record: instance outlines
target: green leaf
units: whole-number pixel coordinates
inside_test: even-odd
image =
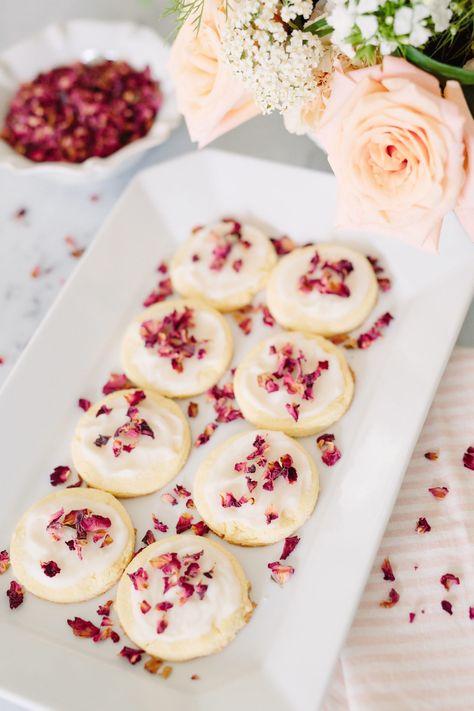
[[[333,32],[333,28],[328,24],[326,18],[320,18],[320,19],[311,24],[304,28],[304,31],[312,34],[321,37],[325,36]]]
[[[432,74],[445,79],[454,79],[465,85],[474,85],[474,71],[462,69],[462,68],[442,63],[429,57],[413,47],[409,46],[402,50],[406,58],[412,63]]]

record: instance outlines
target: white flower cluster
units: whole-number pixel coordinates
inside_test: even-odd
[[[301,24],[308,21],[313,11],[313,0],[241,0],[230,5],[228,19],[223,38],[224,53],[235,74],[253,91],[256,101],[264,114],[274,110],[282,111],[308,101],[315,89],[313,71],[325,51],[321,41],[317,36],[305,31]]]
[[[423,46],[434,33],[444,31],[448,27],[453,13],[450,8],[451,0],[330,0],[329,7],[328,24],[335,29],[331,39],[347,56],[352,57],[365,48],[372,47],[379,50],[382,55],[390,54],[401,45],[407,44],[417,47]]]

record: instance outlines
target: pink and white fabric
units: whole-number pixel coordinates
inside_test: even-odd
[[[474,446],[474,349],[456,348],[451,357],[413,456],[354,621],[323,705],[324,711],[465,711],[474,708],[474,619],[470,619],[470,607],[474,607],[474,471],[463,466],[463,455],[469,446]],[[385,557],[391,561],[395,581],[385,581],[380,567]],[[388,599],[392,587],[400,594],[399,602],[390,608],[381,607],[379,603]],[[448,572],[461,581],[446,590],[439,580]],[[446,498],[435,498],[428,490],[434,487],[448,487]],[[417,523],[423,516],[432,529],[425,533],[416,533]],[[439,452],[438,460],[429,460],[423,455],[434,451]],[[442,600],[452,604],[451,614],[441,606]]]

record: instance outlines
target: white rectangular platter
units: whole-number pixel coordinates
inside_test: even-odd
[[[320,464],[321,494],[315,512],[299,533],[302,539],[291,560],[297,572],[282,589],[270,579],[267,563],[278,559],[282,544],[260,549],[232,548],[252,583],[252,596],[258,606],[251,621],[222,654],[175,666],[168,680],[145,673],[141,665],[131,666],[117,655],[120,645],[75,638],[65,620],[74,615],[93,620],[98,602],[56,606],[27,594],[23,606],[10,612],[5,595],[10,573],[0,578],[0,693],[31,708],[83,711],[85,704],[96,710],[239,711],[264,707],[277,711],[312,711],[319,708],[337,656],[350,624],[413,448],[471,298],[474,267],[474,250],[452,214],[443,229],[441,257],[421,253],[395,240],[361,234],[330,234],[335,212],[336,185],[333,176],[213,151],[185,156],[142,172],[127,188],[0,393],[0,450],[1,454],[0,549],[7,547],[13,526],[24,509],[50,491],[49,474],[57,464],[70,464],[69,443],[78,416],[77,397],[96,399],[110,371],[121,372],[119,346],[123,330],[157,280],[156,265],[171,254],[193,225],[229,215],[261,225],[274,235],[288,234],[301,243],[329,237],[347,242],[367,253],[380,257],[393,281],[393,289],[382,297],[369,321],[388,310],[396,317],[383,338],[367,351],[346,351],[356,375],[356,395],[348,414],[332,429],[344,456],[333,469]],[[151,525],[152,511],[171,525],[176,516],[157,494],[125,502],[137,529],[137,541]],[[209,443],[195,450],[177,481],[191,487],[195,468],[211,447],[248,425],[241,421],[220,426]],[[233,323],[238,342],[234,364],[257,339],[269,334],[267,326],[245,338]],[[201,397],[201,416],[191,422],[194,438],[213,416]],[[304,441],[319,464],[314,436]]]

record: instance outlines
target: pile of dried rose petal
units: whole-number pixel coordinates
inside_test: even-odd
[[[1,135],[18,153],[35,162],[54,161],[80,163],[93,156],[106,157],[128,144],[146,135],[149,131],[162,102],[162,96],[159,83],[153,80],[148,67],[141,71],[134,70],[126,61],[106,61],[90,64],[76,63],[69,66],[62,66],[40,74],[30,82],[21,85],[11,103]]]

